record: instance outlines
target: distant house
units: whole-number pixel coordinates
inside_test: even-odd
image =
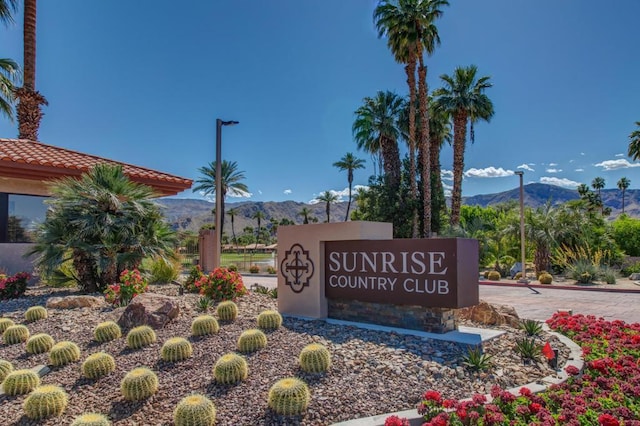
[[[102,163],[121,165],[126,175],[133,181],[150,186],[161,196],[175,195],[191,187],[192,180],[154,170],[29,140],[0,138],[0,267],[10,273],[27,268],[31,270],[31,263],[21,257],[31,242],[31,235],[36,226],[44,220],[46,209],[45,199],[50,195],[48,182],[65,177],[78,177],[96,165]]]

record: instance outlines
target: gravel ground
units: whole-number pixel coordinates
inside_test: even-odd
[[[256,327],[255,318],[264,309],[277,309],[277,301],[264,295],[252,293],[238,301],[240,316],[233,323],[222,323],[218,334],[204,338],[190,338],[190,322],[200,313],[194,308],[198,295],[179,296],[181,311],[179,317],[157,332],[158,342],[141,350],[127,350],[124,338],[100,345],[92,341],[92,330],[101,321],[118,319],[124,308],[114,309],[110,307],[69,310],[49,309],[49,318],[28,325],[31,333],[49,333],[56,341],[70,340],[78,344],[82,352],[81,361],[51,371],[41,379],[43,383],[63,386],[69,395],[69,405],[61,417],[34,423],[25,417],[22,407],[25,396],[11,397],[0,395],[0,417],[4,425],[69,425],[75,417],[84,412],[100,412],[109,416],[114,425],[171,425],[173,409],[181,398],[193,392],[204,393],[213,400],[217,410],[217,425],[325,425],[340,421],[413,408],[427,389],[437,389],[446,397],[465,398],[476,392],[487,393],[494,384],[510,387],[524,384],[553,373],[546,365],[536,363],[525,367],[514,349],[516,339],[523,336],[521,331],[508,328],[506,334],[484,344],[484,351],[494,356],[494,368],[488,373],[472,373],[462,367],[460,356],[465,349],[455,344],[395,334],[327,324],[321,321],[308,321],[286,318],[281,328],[268,334],[268,347],[246,357],[249,367],[249,378],[236,386],[220,386],[213,381],[212,367],[220,356],[235,349],[236,340],[242,331]],[[312,396],[308,412],[300,417],[280,418],[270,411],[266,403],[268,390],[275,381],[288,376],[296,376],[308,382]],[[160,385],[158,393],[143,402],[126,402],[120,392],[120,382],[127,372],[138,366],[148,366],[158,374]],[[313,341],[327,345],[332,355],[332,369],[325,375],[308,375],[297,367],[299,350]],[[48,297],[75,293],[43,288],[29,288],[25,298],[0,302],[0,314],[24,324],[24,312],[29,306],[44,305]],[[96,381],[82,378],[80,364],[89,354],[104,350],[116,358],[117,370],[113,373]],[[159,354],[163,341],[176,336],[187,337],[192,343],[194,351],[192,358],[174,364],[161,361]],[[0,358],[11,361],[16,369],[48,364],[47,354],[27,355],[23,344],[8,346],[0,343]],[[151,286],[150,290],[176,296],[176,286]],[[561,362],[569,352],[556,342],[555,347],[561,347]]]

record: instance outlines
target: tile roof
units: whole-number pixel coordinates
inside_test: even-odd
[[[176,193],[191,188],[192,180],[150,169],[79,152],[34,141],[22,139],[10,139],[0,138],[0,176],[18,177],[28,179],[58,178],[64,176],[77,176],[87,171],[97,164],[103,163],[117,164],[122,166],[125,174],[135,181],[149,185],[160,191],[165,195]]]

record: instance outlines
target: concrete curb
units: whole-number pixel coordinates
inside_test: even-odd
[[[535,382],[532,382],[508,389],[507,391],[517,396],[521,387],[526,387],[534,393],[538,393],[544,391],[552,384],[560,384],[566,381],[569,377],[565,370],[569,366],[573,366],[582,372],[584,365],[581,347],[567,337],[557,332],[551,332],[545,323],[542,327],[551,334],[555,336],[565,345],[571,350],[566,363],[554,374],[543,378]],[[365,418],[350,420],[333,424],[332,426],[383,426],[387,417],[394,415],[403,418],[407,418],[411,426],[418,426],[424,423],[423,418],[417,412],[417,408],[407,410],[377,415]],[[491,402],[493,399],[490,394],[486,394],[487,402]],[[468,398],[464,400],[469,400],[472,398]]]
[[[515,287],[524,288],[529,287],[539,289],[564,290],[583,291],[618,293],[625,293],[640,294],[640,287],[637,289],[624,289],[614,288],[592,287],[565,286],[553,284],[546,285],[542,284],[529,284],[505,283],[493,281],[479,281],[479,285],[502,287]]]

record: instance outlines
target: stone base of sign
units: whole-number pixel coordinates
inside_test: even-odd
[[[405,305],[394,305],[338,299],[328,299],[328,318],[367,323],[413,330],[418,330],[433,333],[446,333],[457,329],[454,309],[444,308],[427,308],[419,306]]]

